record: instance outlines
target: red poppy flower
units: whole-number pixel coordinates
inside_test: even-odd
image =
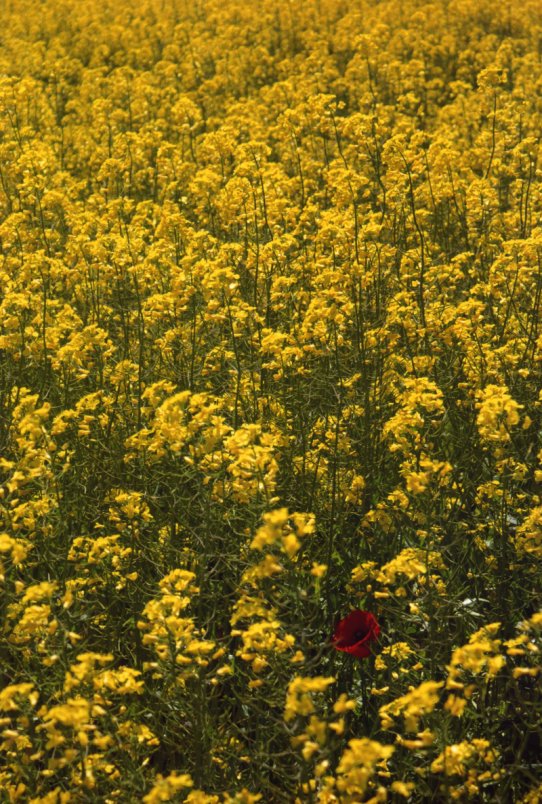
[[[332,641],[336,649],[350,654],[358,658],[366,658],[371,654],[370,643],[376,640],[380,633],[380,628],[375,617],[370,611],[354,610],[337,624],[333,636]]]

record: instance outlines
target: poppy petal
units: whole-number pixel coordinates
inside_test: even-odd
[[[338,622],[333,635],[332,641],[336,649],[359,658],[367,658],[372,653],[368,645],[377,639],[380,633],[380,628],[375,617],[371,612],[360,610],[353,610],[350,614]]]

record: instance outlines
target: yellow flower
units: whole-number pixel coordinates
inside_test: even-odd
[[[149,792],[143,798],[144,804],[158,804],[165,801],[171,801],[174,796],[178,793],[193,787],[193,782],[189,774],[183,773],[173,772],[165,777],[158,775],[158,780]]]
[[[474,739],[470,742],[466,740],[458,744],[447,746],[431,764],[431,769],[433,773],[437,773],[442,772],[448,776],[463,775],[467,772],[468,765],[474,760],[479,758],[485,763],[490,764],[495,761],[497,755],[487,740],[483,739]]]
[[[448,672],[447,688],[451,689],[455,683],[462,675],[466,671],[476,674],[485,673],[488,677],[496,675],[505,663],[505,659],[500,653],[501,640],[494,638],[494,634],[500,629],[500,623],[492,623],[483,627],[471,635],[467,644],[454,650]]]
[[[349,740],[347,749],[343,752],[337,767],[337,789],[342,793],[352,797],[358,796],[360,801],[366,792],[378,767],[382,767],[391,756],[395,750],[393,746],[383,744],[365,738]]]
[[[287,723],[298,715],[306,716],[315,713],[314,703],[311,696],[325,691],[329,686],[335,682],[335,677],[306,677],[296,676],[289,684],[286,698],[284,718]]]
[[[408,693],[381,707],[379,711],[383,729],[391,728],[394,724],[394,718],[402,714],[407,731],[414,732],[418,730],[420,718],[424,715],[432,712],[439,700],[439,691],[443,686],[443,682],[425,681],[417,687],[411,687]]]
[[[69,699],[63,704],[52,707],[45,711],[44,720],[45,728],[50,728],[55,724],[59,724],[75,729],[90,723],[90,717],[91,703],[83,698],[79,697]]]
[[[519,412],[523,406],[517,403],[511,396],[506,386],[501,386],[489,384],[479,394],[477,424],[482,439],[489,442],[506,442],[510,440],[510,429],[519,423],[520,417]]]
[[[27,701],[31,706],[35,706],[38,700],[39,694],[36,692],[32,683],[22,683],[6,686],[0,692],[0,711],[11,711],[21,709],[23,701]]]

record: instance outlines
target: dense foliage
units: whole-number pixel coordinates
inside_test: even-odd
[[[541,801],[542,797],[541,590],[542,528],[542,7],[539,0],[260,0],[3,0],[0,54],[0,800],[12,802],[308,802]]]

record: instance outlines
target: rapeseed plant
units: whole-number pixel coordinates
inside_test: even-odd
[[[538,0],[434,0],[322,0],[307,2],[50,0],[38,8],[27,0],[14,0],[4,8],[0,65],[0,788],[9,802],[136,801],[230,802],[539,801],[542,505],[541,383],[542,353],[541,9]]]

